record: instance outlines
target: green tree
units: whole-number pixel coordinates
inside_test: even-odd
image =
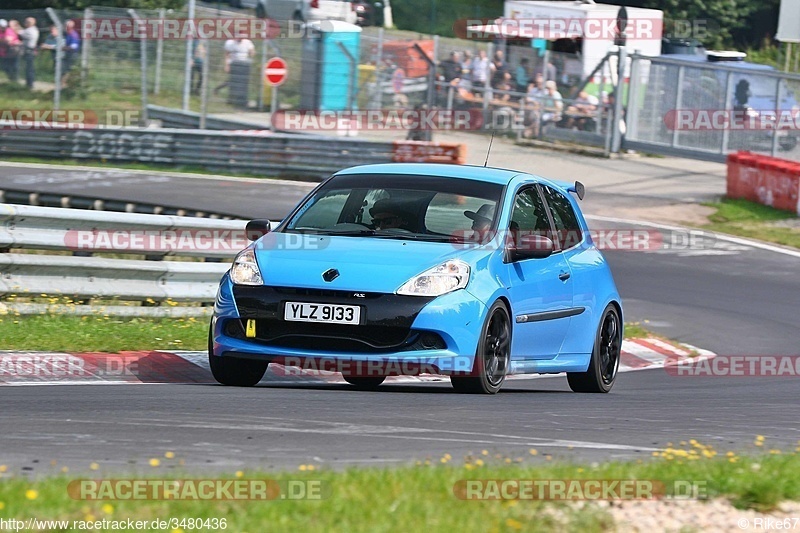
[[[392,4],[393,18],[396,26],[401,29],[410,30],[428,34],[436,34],[444,36],[454,36],[453,26],[456,21],[461,19],[486,17],[495,18],[503,15],[503,0],[393,0]]]
[[[160,8],[171,9],[178,9],[182,7],[186,4],[186,0],[54,0],[7,0],[3,2],[3,9],[41,9],[49,7],[56,9],[83,9],[88,7],[97,6],[142,9],[156,9]]]
[[[683,21],[687,22],[694,28],[699,30],[695,36],[709,49],[721,49],[732,45],[734,33],[746,27],[750,17],[754,12],[762,7],[763,2],[752,0],[647,0],[644,6],[663,10],[665,19],[664,32],[667,36],[671,35],[679,37],[683,36]]]

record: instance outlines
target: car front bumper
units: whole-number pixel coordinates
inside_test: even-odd
[[[360,375],[364,373],[388,375],[425,373],[448,374],[471,371],[481,330],[487,311],[487,307],[466,290],[459,290],[434,298],[368,293],[357,296],[355,292],[312,289],[234,286],[226,273],[220,285],[212,325],[213,355],[266,360],[287,365],[352,373]],[[283,305],[287,300],[362,306],[362,324],[337,326],[325,324],[288,322],[283,320]],[[255,321],[255,337],[246,337],[247,320]]]

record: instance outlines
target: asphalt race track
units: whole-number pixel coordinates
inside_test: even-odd
[[[662,369],[623,373],[610,395],[582,395],[571,393],[562,377],[509,381],[497,397],[456,395],[447,383],[383,386],[378,392],[358,392],[341,385],[273,385],[244,390],[211,385],[0,387],[1,423],[4,457],[16,468],[46,470],[51,460],[83,470],[92,460],[122,470],[140,468],[150,458],[170,449],[185,459],[185,468],[290,467],[309,462],[331,466],[347,464],[397,464],[450,453],[454,456],[484,450],[527,458],[529,449],[563,458],[599,459],[648,457],[654,449],[691,437],[722,449],[751,450],[755,434],[765,435],[771,447],[793,447],[800,437],[797,421],[798,377],[676,377]],[[626,307],[626,320],[649,320],[648,329],[722,355],[800,355],[800,322],[797,311],[800,300],[800,257],[708,237],[696,249],[664,249],[647,252],[606,251]],[[34,168],[5,178],[2,189],[16,188],[68,195],[79,194],[218,212],[244,217],[281,217],[309,188],[309,184],[249,180],[244,182],[122,172],[57,171]],[[589,219],[592,227],[627,228],[632,226],[608,220]]]

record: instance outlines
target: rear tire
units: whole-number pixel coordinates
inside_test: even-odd
[[[500,389],[504,381],[510,365],[511,327],[508,311],[502,302],[496,301],[487,314],[487,319],[483,327],[470,377],[451,376],[451,383],[456,392],[474,394],[496,394]]]
[[[260,382],[266,372],[268,365],[268,361],[262,361],[236,358],[228,356],[216,356],[213,352],[213,342],[211,330],[209,332],[209,344],[208,348],[209,364],[214,379],[221,384],[228,386],[247,387],[253,386]]]
[[[351,385],[360,390],[375,390],[384,382],[385,378],[384,376],[372,377],[360,377],[343,375],[343,378]]]
[[[609,393],[615,382],[620,360],[623,326],[622,321],[616,308],[613,304],[609,304],[604,311],[596,333],[593,351],[587,372],[579,373],[567,373],[567,377],[570,388],[575,392],[586,393]]]

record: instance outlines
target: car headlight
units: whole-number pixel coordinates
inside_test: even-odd
[[[456,260],[450,260],[425,271],[407,281],[396,291],[399,295],[422,296],[439,296],[458,289],[464,288],[468,284],[470,273],[470,267],[462,261]]]
[[[230,272],[231,279],[235,284],[244,285],[263,285],[263,280],[259,268],[256,261],[255,254],[252,248],[248,248],[237,254]]]

